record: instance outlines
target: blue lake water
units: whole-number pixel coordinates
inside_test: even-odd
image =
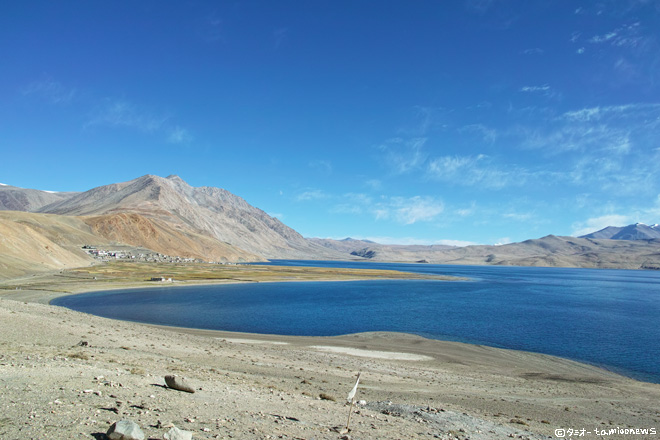
[[[472,343],[551,354],[595,364],[638,379],[660,383],[660,272],[642,271],[410,264],[348,262],[282,261],[271,264],[282,265],[379,268],[470,277],[467,282],[385,280],[344,282],[265,283],[216,286],[171,287],[91,293],[57,298],[53,304],[105,317],[156,324],[197,328],[271,334],[325,336],[371,331],[392,331],[418,334],[430,338]]]

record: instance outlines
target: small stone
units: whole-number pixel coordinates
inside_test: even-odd
[[[168,387],[174,389],[190,393],[194,393],[195,391],[193,387],[186,383],[185,378],[174,375],[165,375],[165,381]]]
[[[138,425],[134,422],[130,420],[123,420],[116,422],[111,426],[107,432],[107,437],[111,440],[144,440],[145,436],[143,432]]]
[[[164,434],[164,440],[192,440],[192,432],[188,431],[181,430],[174,425],[168,432]]]

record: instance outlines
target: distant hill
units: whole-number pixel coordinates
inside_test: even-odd
[[[21,211],[33,212],[38,210],[44,206],[61,201],[65,200],[77,194],[78,193],[64,193],[21,188],[3,184],[0,187],[0,210]]]
[[[491,265],[603,268],[646,269],[660,269],[660,239],[645,241],[625,241],[605,239],[590,239],[549,235],[542,238],[504,245],[477,245],[461,247],[443,246],[424,246],[376,245],[364,246],[364,242],[353,242],[351,248],[346,242],[324,239],[312,239],[326,246],[331,246],[346,253],[345,258],[363,258],[372,261],[426,262],[436,264]]]
[[[335,250],[345,254],[345,258],[363,258],[375,261],[397,261],[416,262],[424,260],[434,260],[435,256],[449,249],[453,249],[453,246],[441,245],[397,245],[379,244],[369,240],[360,240],[349,238],[341,240],[310,238],[309,240],[326,248]]]
[[[606,239],[619,240],[647,240],[660,239],[660,225],[657,224],[649,226],[642,223],[638,223],[621,227],[610,226],[596,232],[581,236],[580,238]]]

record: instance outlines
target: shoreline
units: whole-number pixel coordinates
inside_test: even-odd
[[[0,421],[0,436],[10,438],[54,438],[70,434],[76,425],[83,434],[101,436],[113,422],[126,417],[139,423],[149,438],[161,438],[160,422],[195,432],[194,438],[274,439],[281,435],[298,438],[338,439],[335,427],[344,424],[347,411],[343,401],[358,371],[363,373],[358,399],[366,402],[356,407],[352,437],[394,439],[420,437],[487,439],[512,437],[539,440],[562,428],[653,428],[660,432],[660,384],[642,382],[596,366],[549,355],[434,339],[404,333],[375,332],[323,337],[270,335],[152,325],[99,317],[44,303],[49,296],[66,296],[63,292],[27,290],[0,294],[0,319],[11,324],[0,334],[0,387],[5,397],[0,406],[10,423]],[[200,388],[192,395],[171,391],[162,385],[165,374],[181,374]],[[111,286],[97,281],[73,292],[113,290]],[[29,412],[11,402],[24,402],[32,408]],[[607,438],[637,438],[641,436],[611,436]],[[229,284],[225,281],[200,284]]]
[[[188,334],[233,339],[255,339],[271,341],[278,341],[298,339],[303,340],[321,340],[327,338],[333,338],[340,340],[345,337],[373,334],[391,335],[395,339],[399,336],[410,336],[436,342],[454,344],[462,344],[466,346],[486,347],[498,350],[507,350],[532,355],[548,356],[599,370],[605,373],[644,383],[656,384],[660,383],[642,379],[643,373],[636,377],[636,372],[618,371],[606,365],[601,365],[577,359],[538,352],[493,346],[486,343],[480,343],[464,342],[432,338],[411,333],[388,331],[364,332],[331,336],[314,336],[267,334],[221,330],[201,329],[192,327],[169,326],[137,321],[129,321],[113,318],[106,318],[122,322],[126,322]],[[0,293],[0,298],[31,302],[57,307],[62,307],[51,303],[59,298],[87,293],[110,292],[117,290],[135,290],[157,288],[168,288],[202,286],[215,286],[256,283],[317,282],[338,282],[371,281],[376,279],[355,278],[351,279],[325,279],[321,278],[313,280],[300,280],[284,279],[263,281],[233,280],[176,281],[171,283],[163,282],[146,282],[141,285],[116,286],[98,289],[91,286],[84,286],[75,292],[38,296],[35,300],[33,291],[26,290],[12,296]],[[469,279],[461,277],[445,277],[436,281],[464,281]]]

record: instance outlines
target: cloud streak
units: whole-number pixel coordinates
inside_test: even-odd
[[[428,156],[425,152],[423,148],[428,138],[424,137],[410,139],[394,138],[387,141],[383,144],[379,146],[379,150],[383,153],[383,159],[392,172],[396,175],[406,174],[411,172],[421,166]]]
[[[469,156],[444,156],[435,158],[429,161],[427,169],[427,175],[430,179],[459,185],[472,186],[478,185],[482,187],[493,189],[499,189],[513,185],[517,186],[522,185],[526,182],[529,172],[520,168],[511,166],[506,170],[494,165],[491,158],[488,155],[481,154]]]
[[[169,131],[169,135],[167,139],[169,143],[176,144],[189,144],[193,139],[192,135],[190,134],[188,130],[177,125]]]
[[[144,132],[154,132],[160,129],[168,118],[167,116],[156,116],[138,108],[137,106],[123,99],[105,99],[100,106],[97,107],[92,116],[86,124],[85,127],[99,126],[126,127],[137,129]]]
[[[37,96],[53,104],[66,104],[72,101],[76,95],[77,92],[75,88],[69,88],[51,78],[49,78],[42,80],[33,82],[24,87],[20,92],[25,96]]]
[[[392,219],[397,222],[405,225],[409,225],[420,222],[427,222],[435,220],[444,210],[444,204],[440,201],[432,197],[415,196],[410,198],[398,197],[392,197],[381,201],[373,208],[377,219]]]
[[[88,129],[95,127],[125,128],[139,131],[144,133],[162,136],[167,143],[179,145],[188,145],[194,140],[192,133],[183,126],[171,124],[171,116],[164,114],[157,114],[141,107],[127,100],[106,98],[100,104],[95,107],[83,128]]]

